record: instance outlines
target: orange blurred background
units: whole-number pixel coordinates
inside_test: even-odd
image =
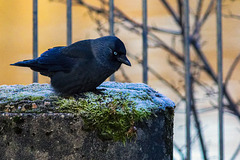
[[[1,70],[0,75],[0,84],[27,84],[32,83],[32,73],[30,69],[10,66],[9,64],[22,60],[32,58],[32,0],[0,0],[0,51],[0,66]],[[66,45],[66,6],[64,2],[45,0],[38,0],[38,7],[39,19],[38,23],[39,55],[46,50],[55,46]],[[223,18],[223,27],[224,71],[224,77],[234,59],[240,51],[240,39],[239,20]],[[97,38],[99,36],[96,30],[96,26],[89,16],[87,9],[78,5],[73,3],[72,11],[73,15],[73,42],[89,38]],[[152,0],[148,2],[148,24],[165,28],[178,29],[171,17],[160,2],[157,0]],[[216,72],[216,24],[215,16],[213,13],[204,26],[202,32],[202,41],[206,42],[203,48],[206,55]],[[175,83],[177,75],[173,73],[169,74],[169,68],[168,63],[165,59],[168,55],[163,49],[155,49],[149,48],[149,65],[156,69],[164,77]],[[141,23],[141,4],[139,0],[122,0],[120,1],[115,1],[115,5],[124,11],[132,18]],[[117,36],[125,42],[128,51],[136,54],[140,56],[142,51],[141,46],[142,42],[140,37],[123,30],[120,30]],[[142,82],[142,74],[141,65],[132,62],[134,67],[127,68],[127,72],[131,75],[132,82]],[[165,91],[165,86],[158,81],[155,77],[149,74],[149,84],[156,89],[168,95],[170,91]],[[223,13],[228,13],[229,8],[233,13],[239,11],[240,2],[236,0],[233,4],[229,1],[224,1]],[[234,92],[236,89],[235,85],[239,82],[238,76],[240,73],[239,69],[234,72],[231,83],[229,86]],[[159,34],[161,38],[171,45],[171,37],[166,34]],[[49,78],[39,75],[39,83],[49,83]],[[88,3],[99,5],[98,0],[89,0]],[[191,1],[191,6],[196,6],[196,1]],[[208,2],[204,1],[204,9],[206,9]],[[182,46],[177,46],[178,50],[182,51]],[[175,1],[169,1],[176,7]],[[103,24],[108,25],[105,19]],[[197,58],[193,53],[192,58]],[[116,77],[121,76],[117,72]],[[207,75],[202,75],[203,79]]]
[[[9,64],[19,61],[32,58],[32,0],[0,0],[0,70],[0,85],[7,84],[7,85],[18,84],[28,84],[32,83],[32,70],[25,68],[10,66]],[[46,50],[55,46],[66,45],[66,7],[65,3],[55,0],[38,0],[38,29],[39,55]],[[224,79],[230,66],[236,57],[240,52],[240,20],[227,18],[223,18],[223,49]],[[72,42],[90,38],[97,38],[99,36],[96,30],[96,26],[89,16],[87,9],[74,3],[72,8],[73,18],[73,29]],[[216,45],[216,15],[212,13],[201,31],[201,43],[205,44],[202,48],[215,72],[215,74],[217,69],[216,64],[217,60]],[[169,81],[179,86],[179,75],[173,72],[167,61],[168,54],[162,49],[149,48],[149,65]],[[162,28],[178,30],[176,25],[172,18],[158,0],[148,0],[148,24]],[[201,117],[202,123],[205,127],[204,131],[208,133],[208,141],[215,139],[211,146],[215,152],[210,155],[217,155],[217,112],[212,113],[207,113]],[[134,34],[128,31],[120,29],[117,35],[125,44],[128,52],[141,56],[142,52],[142,42],[141,37]],[[142,11],[141,0],[115,0],[115,4],[132,18],[138,22],[142,21],[141,15]],[[239,126],[236,119],[230,117],[225,129],[229,130],[226,145],[231,146],[226,148],[226,153],[231,153],[225,156],[231,156],[237,143],[236,138],[239,137]],[[166,85],[162,83],[155,77],[149,73],[149,85],[160,92],[169,97],[175,101],[179,99]],[[239,99],[240,87],[240,65],[238,64],[229,84],[228,89],[235,100]],[[133,82],[142,82],[142,67],[131,58],[132,67],[123,66]],[[180,143],[184,144],[184,114],[176,114],[175,119],[175,140]],[[224,0],[223,14],[229,14],[229,11],[240,15],[240,1]],[[158,34],[158,36],[171,46],[172,37],[166,34]],[[49,78],[39,75],[39,83],[49,83]],[[176,47],[179,52],[182,52],[181,38],[177,38],[178,44]],[[99,5],[98,0],[87,0],[88,3]],[[201,78],[207,80],[209,77],[202,73]],[[196,1],[190,1],[192,7],[196,7]],[[121,80],[121,74],[118,70],[116,77]],[[209,1],[204,1],[204,5],[203,9],[205,10]],[[175,0],[168,1],[176,8]],[[198,59],[192,51],[191,52],[192,59]],[[107,21],[103,20],[104,25],[108,25]],[[200,153],[194,152],[199,157],[201,157]],[[214,85],[213,81],[209,81],[210,84]],[[116,25],[116,30],[120,27]],[[205,103],[200,105],[205,106]],[[238,131],[235,130],[238,126]],[[214,124],[208,125],[215,122]]]

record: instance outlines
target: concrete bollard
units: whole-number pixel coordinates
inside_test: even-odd
[[[101,93],[94,93],[90,92],[79,95],[79,97],[57,97],[48,84],[33,84],[25,86],[21,85],[14,85],[10,86],[4,85],[0,87],[0,159],[25,159],[29,160],[34,159],[65,159],[67,160],[72,159],[121,160],[135,159],[158,160],[169,160],[173,159],[173,127],[174,109],[175,105],[171,100],[155,91],[151,88],[144,84],[105,82],[99,88]]]

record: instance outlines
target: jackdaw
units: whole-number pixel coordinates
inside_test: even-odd
[[[63,95],[72,95],[83,92],[89,91],[93,91],[112,74],[119,69],[122,63],[131,66],[130,62],[126,56],[126,50],[123,42],[118,38],[114,36],[106,36],[101,38],[79,41],[68,46],[64,46],[56,47],[50,49],[41,54],[41,56],[35,59],[21,61],[10,65],[25,67],[29,67],[33,70],[38,72],[42,75],[47,76],[51,78],[51,84],[55,91]]]

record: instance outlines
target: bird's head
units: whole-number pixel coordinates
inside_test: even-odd
[[[103,65],[107,66],[105,67],[110,67],[115,70],[117,70],[120,66],[122,63],[126,65],[131,66],[131,64],[127,57],[126,56],[126,49],[124,43],[118,38],[114,36],[106,36],[93,40],[92,43],[92,47],[97,60]]]

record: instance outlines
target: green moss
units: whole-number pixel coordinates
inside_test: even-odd
[[[99,136],[104,139],[112,139],[115,141],[121,141],[125,142],[128,139],[130,139],[136,135],[136,130],[135,124],[140,121],[147,118],[151,115],[151,111],[143,108],[136,108],[136,103],[127,99],[128,94],[123,94],[120,92],[114,96],[107,94],[101,95],[91,94],[85,95],[89,98],[80,98],[76,100],[74,98],[66,99],[60,99],[56,104],[60,107],[57,109],[61,112],[80,114],[81,117],[83,118],[85,127],[84,128],[92,130],[96,130]]]
[[[31,96],[27,98],[30,99],[32,101],[40,100],[44,100],[46,98],[42,96]]]

